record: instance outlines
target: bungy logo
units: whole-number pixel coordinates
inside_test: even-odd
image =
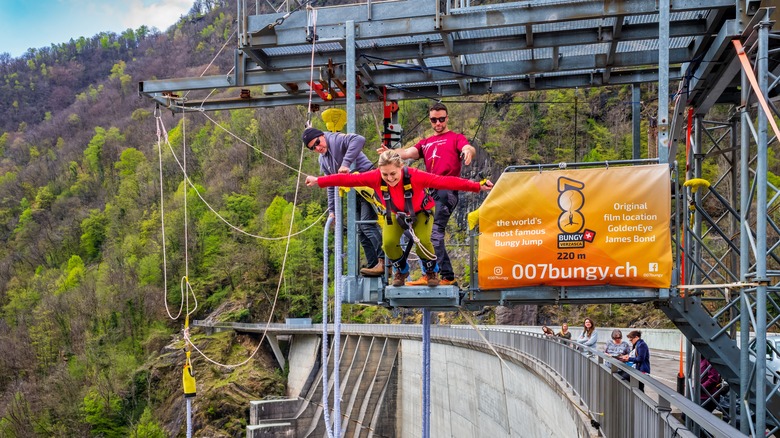
[[[585,185],[583,182],[566,177],[558,177],[558,205],[561,211],[558,220],[558,227],[561,232],[558,236],[558,249],[584,248],[586,242],[592,242],[595,237],[596,232],[585,228],[586,219],[580,210],[585,205],[585,196],[583,192]]]

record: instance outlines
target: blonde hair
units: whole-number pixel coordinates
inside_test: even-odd
[[[380,154],[378,162],[378,167],[384,166],[389,164],[393,164],[397,167],[403,167],[403,161],[397,151],[390,149]]]

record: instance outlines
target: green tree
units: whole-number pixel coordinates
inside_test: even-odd
[[[225,206],[229,213],[229,218],[233,220],[235,225],[239,225],[243,226],[249,224],[249,222],[257,216],[258,210],[258,206],[255,198],[247,195],[232,193],[234,194],[224,196]]]
[[[58,292],[64,292],[78,286],[85,277],[85,268],[83,260],[77,255],[72,255],[68,262],[61,285]]]
[[[96,437],[115,438],[121,438],[126,436],[120,417],[121,409],[121,402],[120,398],[116,396],[112,396],[107,399],[103,397],[95,390],[91,390],[84,398],[82,402],[82,410],[85,420],[91,427],[91,435]]]
[[[166,438],[166,434],[163,428],[156,422],[154,420],[151,413],[151,409],[147,406],[144,410],[143,413],[135,430],[134,437],[141,438]]]
[[[100,253],[102,245],[106,237],[106,230],[108,223],[108,219],[106,214],[96,209],[90,211],[90,215],[81,222],[81,229],[82,233],[80,238],[82,251],[91,259],[97,258]]]
[[[125,74],[126,63],[120,59],[112,68],[109,78],[118,81],[120,86],[121,93],[124,95],[129,91],[132,84],[132,76],[126,73]]]

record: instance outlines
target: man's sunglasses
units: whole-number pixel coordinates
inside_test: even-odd
[[[312,145],[307,145],[307,147],[309,150],[313,150],[319,146],[321,141],[321,137],[318,137],[314,142]]]
[[[446,121],[447,117],[448,116],[443,116],[441,117],[430,117],[430,121],[431,123],[435,123],[438,121],[439,123],[443,123]]]

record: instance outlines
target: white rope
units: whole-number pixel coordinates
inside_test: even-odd
[[[185,271],[185,278],[188,285],[189,281],[188,250],[188,209],[186,183],[183,192],[184,200],[183,204],[184,218],[184,245]],[[183,157],[183,165],[182,169],[183,173],[183,180],[185,183],[188,179],[187,171],[186,148],[186,116],[183,114],[182,123],[182,135]],[[189,316],[189,299],[188,294],[185,294],[185,310]]]
[[[408,230],[417,248],[419,249],[423,256],[425,256],[427,260],[437,260],[435,253],[430,253],[425,246],[420,243],[420,240],[414,232],[413,228],[409,226]]]
[[[267,334],[267,330],[273,317],[284,276],[284,272],[289,251],[290,240],[295,235],[302,233],[305,229],[295,234],[291,232],[294,226],[295,212],[300,185],[300,178],[298,178],[293,203],[293,207],[288,235],[283,238],[287,239],[280,276],[269,317],[259,342],[249,357],[241,363],[235,364],[224,364],[212,359],[194,344],[189,333],[189,327],[185,327],[183,334],[185,341],[207,361],[215,365],[227,368],[233,368],[241,366],[247,363],[255,356]],[[200,194],[195,186],[186,175],[186,161],[180,162],[171,145],[159,113],[157,117],[158,125],[158,143],[164,134],[166,143],[169,147],[177,163],[184,173],[184,181],[193,188],[200,198],[209,208],[212,212],[216,213]],[[197,309],[197,299],[190,285],[187,276],[181,280],[187,286],[183,288],[182,306],[186,304],[188,316]],[[301,170],[303,161],[304,152],[301,148],[299,168],[294,170],[298,175],[302,174]],[[189,292],[191,292],[196,304],[194,309],[189,310]],[[160,149],[161,197],[164,195],[162,187],[162,157]],[[167,302],[167,268],[163,267],[166,273],[166,311],[168,311]],[[185,189],[185,230],[186,228],[186,193]],[[309,228],[318,222],[324,215],[323,213]],[[164,218],[164,210],[161,202],[161,214]],[[265,238],[269,240],[280,240],[281,238]],[[186,237],[185,239],[185,260],[186,258]],[[181,308],[179,314],[173,319],[177,319],[181,314]],[[217,214],[224,221],[229,224],[224,218]],[[164,265],[167,263],[164,254]],[[261,239],[262,236],[253,236]],[[186,145],[185,147],[185,158],[186,156]]]
[[[311,5],[307,5],[307,11],[312,13],[308,18],[308,25],[313,29],[310,68],[310,76],[309,87],[308,104],[307,106],[308,112],[307,128],[311,126],[312,102],[313,95],[314,64],[316,37],[316,32],[317,10],[312,8]]]
[[[188,330],[185,330],[184,335],[185,340],[206,360],[211,363],[218,366],[231,369],[242,366],[254,358],[267,335],[267,332],[274,315],[277,304],[280,291],[284,278],[284,272],[289,253],[289,249],[295,217],[295,212],[300,186],[300,179],[298,177],[292,207],[292,211],[288,235],[280,271],[280,275],[270,312],[264,328],[259,342],[248,358],[241,362],[236,364],[224,364],[214,360],[209,357],[193,343],[189,335]],[[302,145],[301,150],[298,171],[302,166],[304,153]]]
[[[187,438],[191,438],[192,436],[192,420],[191,422],[192,415],[192,411],[191,398],[186,398],[186,416],[187,420],[186,425],[186,434]]]
[[[198,307],[198,303],[197,298],[191,286],[187,277],[183,277],[180,281],[180,288],[182,292],[182,296],[186,296],[183,294],[186,294],[187,299],[187,303],[189,303],[189,295],[191,294],[193,298],[195,304],[193,309],[187,311],[186,315],[188,316],[193,314]]]
[[[183,106],[174,104],[169,107],[184,110],[185,112],[190,111],[198,112],[217,126],[235,139],[273,161],[287,168],[304,176],[310,176],[300,171],[300,170],[293,167],[266,153],[260,149],[241,138],[220,124],[212,118],[208,116],[204,110],[187,108]]]
[[[194,190],[196,194],[211,212],[217,216],[221,221],[237,232],[256,239],[274,241],[282,240],[299,235],[307,231],[324,218],[327,212],[324,212],[307,227],[289,236],[271,237],[267,237],[254,234],[244,230],[236,226],[231,223],[213,208],[190,179],[186,177],[185,182]],[[168,145],[175,161],[182,170],[184,169],[167,137],[167,132],[164,131],[167,145]],[[163,131],[165,128],[163,124]]]
[[[184,299],[183,294],[181,297],[179,310],[175,317],[172,315],[168,306],[167,272],[166,241],[164,215],[164,200],[163,183],[162,160],[162,146],[161,142],[162,134],[165,134],[166,143],[168,143],[167,133],[162,126],[162,124],[159,112],[159,108],[155,109],[158,144],[159,176],[160,178],[160,203],[162,252],[163,260],[164,288],[164,303],[166,312],[171,320],[176,320],[181,316],[184,306]]]
[[[294,168],[272,156],[266,153],[260,149],[240,138],[235,134],[217,122],[202,111],[201,113],[205,117],[211,121],[218,127],[237,140],[243,143],[247,146],[253,149],[264,156],[289,169],[293,171],[298,173],[299,175],[310,176],[301,172],[300,168],[298,169]]]
[[[188,209],[186,184],[183,191],[184,201],[183,205],[184,217],[184,243],[185,265],[185,275],[182,280],[185,288],[182,292],[185,299],[185,308],[186,314],[185,318],[184,331],[188,330],[189,326],[189,316],[195,310],[189,311],[189,293],[191,289],[189,281],[188,241]],[[183,159],[183,175],[184,181],[188,180],[186,165],[187,165],[186,154],[186,115],[183,115],[182,122],[182,137]],[[192,433],[192,418],[191,403],[188,398],[187,409],[187,430],[188,438],[190,438]],[[197,300],[195,297],[195,308],[197,308]],[[187,347],[187,354],[189,355],[190,349]]]
[[[323,241],[323,278],[322,301],[322,345],[321,352],[322,374],[322,386],[321,397],[323,409],[323,415],[328,437],[332,437],[333,433],[330,421],[329,403],[328,400],[329,393],[326,389],[328,386],[328,321],[328,297],[329,281],[328,277],[329,263],[328,255],[329,237],[329,230],[334,218],[328,217],[324,228]]]
[[[334,267],[336,271],[334,277],[335,284],[334,305],[334,345],[331,353],[334,358],[333,372],[334,376],[334,414],[333,425],[331,425],[329,412],[328,399],[327,377],[323,374],[322,386],[323,418],[326,428],[326,437],[332,438],[341,436],[339,365],[338,360],[340,356],[339,346],[340,342],[340,278],[338,270],[340,266],[340,255],[341,232],[336,232],[335,237],[335,260]],[[314,72],[314,61],[316,42],[316,32],[317,10],[307,4],[307,27],[312,28],[312,37],[309,86],[306,128],[311,127]],[[327,323],[327,276],[323,280],[323,337],[322,352],[324,369],[323,373],[328,373],[327,360],[327,335],[325,331]],[[341,227],[339,198],[336,198],[336,220],[337,228]],[[327,246],[323,247],[324,260],[327,261]],[[324,271],[328,270],[328,263],[324,262]],[[302,153],[305,146],[302,142]],[[331,223],[329,218],[327,224]],[[337,192],[338,188],[333,188]]]

